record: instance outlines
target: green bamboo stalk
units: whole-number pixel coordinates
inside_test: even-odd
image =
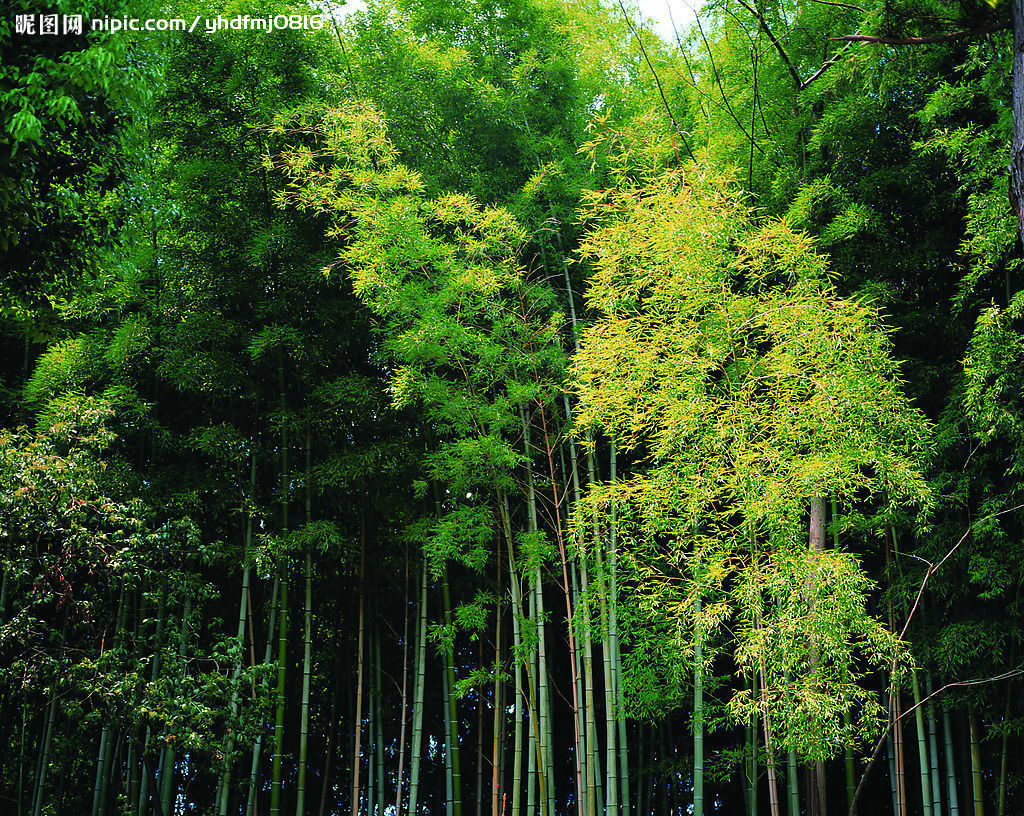
[[[974,816],[984,816],[984,804],[982,784],[981,751],[980,744],[979,729],[975,713],[972,709],[969,713],[970,750],[973,790]]]
[[[374,755],[376,759],[376,802],[381,816],[384,816],[384,750],[382,704],[381,659],[380,631],[378,626],[374,625],[373,629],[375,648],[375,661],[374,706],[376,735],[374,743]],[[379,621],[379,609],[377,619]]]
[[[475,759],[475,775],[476,784],[475,795],[476,811],[475,816],[483,816],[483,775],[484,753],[484,700],[483,687],[478,688],[476,708],[477,713],[476,732],[476,739],[477,747]],[[482,670],[484,665],[483,648],[483,640],[477,640],[478,664]]]
[[[21,723],[20,736],[19,759],[18,786],[17,792],[18,816],[23,816],[24,788],[24,770],[26,758],[25,748],[27,716],[27,706],[23,701],[21,705]]]
[[[330,724],[321,781],[320,803],[318,810],[318,816],[325,816],[327,800],[327,793],[330,786],[331,770],[335,752],[335,738],[337,730],[337,720],[336,713],[339,684],[336,680],[333,684],[333,688],[329,719]],[[396,810],[396,815],[401,812]]]
[[[748,749],[748,758],[749,810],[750,816],[758,816],[758,780],[759,776],[757,754],[757,717],[755,712],[746,728]],[[757,699],[758,695],[757,679],[756,674],[751,674],[751,689],[752,699]]]
[[[461,789],[461,768],[458,731],[458,722],[457,703],[455,697],[455,684],[454,655],[445,654],[447,702],[446,708],[450,741],[451,768],[452,782],[452,816],[461,816],[462,812]],[[444,574],[442,587],[445,619],[447,627],[451,625],[451,604],[447,570]]]
[[[797,770],[796,752],[791,748],[787,753],[787,787],[789,799],[789,816],[800,816],[799,793],[799,786]]]
[[[693,721],[694,769],[693,804],[693,816],[703,816],[704,808],[703,703],[702,638],[702,629],[701,624],[702,604],[699,592],[694,599],[694,693],[693,704],[694,708]]]
[[[277,631],[278,637],[277,680],[274,738],[274,751],[272,759],[272,778],[270,808],[270,816],[279,816],[281,809],[281,801],[283,772],[284,722],[286,695],[287,627],[287,604],[288,592],[287,577],[282,566],[280,581],[280,594],[279,615]]]
[[[241,672],[247,620],[247,613],[250,603],[251,567],[248,562],[251,545],[253,526],[253,515],[251,506],[247,513],[244,537],[245,564],[243,572],[236,641],[239,647],[239,656],[233,671],[233,678],[236,682]],[[234,743],[234,735],[230,734],[226,740],[225,757],[225,767],[218,792],[217,812],[219,816],[226,816],[230,797],[230,788],[233,765],[231,759]],[[255,491],[256,459],[254,454],[251,458],[250,473],[250,495]],[[237,714],[240,694],[237,688],[232,692],[232,700],[230,708],[232,717]]]
[[[139,779],[137,769],[139,763],[136,754],[136,749],[134,739],[129,739],[127,753],[127,765],[129,776],[127,791],[127,800],[129,803],[137,801],[139,785]]]
[[[97,757],[92,808],[92,816],[98,816],[100,805],[102,781],[104,777],[106,755],[106,750],[109,737],[109,727],[104,725],[101,732],[101,738]]]
[[[571,576],[574,640],[574,650],[573,654],[576,709],[576,720],[574,724],[578,738],[576,749],[577,793],[579,800],[577,812],[581,816],[591,816],[593,805],[590,794],[589,770],[588,766],[590,746],[587,725],[587,709],[590,704],[585,691],[584,649],[589,645],[589,623],[585,610],[581,608],[581,581],[577,566],[582,569],[583,554],[579,553],[580,564],[571,563],[569,570]],[[564,448],[559,448],[560,459],[563,473],[567,473],[573,492],[573,506],[580,506],[580,488],[575,445],[570,434],[568,441],[571,470],[567,469]],[[572,414],[567,395],[563,393],[563,402],[566,414],[566,422],[571,424]]]
[[[856,788],[854,758],[852,748],[848,743],[844,747],[844,759],[846,783],[847,805],[847,812],[851,811]],[[833,548],[838,549],[840,544],[838,526],[838,507],[836,498],[832,496],[830,504],[831,508]],[[848,709],[843,713],[845,729],[849,732],[851,724],[851,716]],[[856,816],[853,812],[849,816]]]
[[[54,677],[51,693],[43,739],[40,745],[36,776],[34,786],[32,812],[33,816],[41,816],[45,794],[45,786],[48,770],[52,739],[56,714],[56,677]]]
[[[270,810],[271,816],[279,816],[281,805],[284,739],[284,722],[286,695],[287,625],[287,576],[284,563],[278,565],[281,572],[281,583],[278,631],[277,691],[274,737],[274,752],[272,760],[272,780]],[[289,490],[288,435],[287,424],[284,420],[286,409],[285,377],[283,352],[278,352],[279,398],[282,420],[281,428],[280,475],[281,535],[286,536],[289,529]]]
[[[584,685],[586,703],[587,763],[588,798],[589,806],[587,816],[596,816],[604,791],[601,768],[600,749],[597,733],[597,715],[596,694],[594,686],[594,646],[592,636],[592,621],[589,610],[589,605],[585,605],[587,617],[585,624]],[[592,485],[596,483],[596,467],[590,433],[586,431],[586,459],[588,483]],[[582,592],[586,598],[590,596],[590,585],[586,556],[580,559]],[[599,554],[599,536],[598,523],[596,517],[593,521],[595,556]],[[568,287],[568,275],[566,270],[566,279]]]
[[[914,711],[917,734],[921,791],[922,795],[924,816],[932,816],[933,812],[931,789],[931,782],[929,774],[929,763],[921,699],[919,683],[916,670],[912,676],[912,688],[915,707]]]
[[[447,676],[447,661],[446,659],[445,672],[445,678],[441,685],[443,694],[442,701],[445,714],[444,725],[445,791],[445,810],[446,816],[454,816],[454,804],[455,800],[454,785],[454,775],[452,763],[452,719],[450,715],[449,702],[451,693]]]
[[[537,691],[536,716],[533,727],[536,733],[537,763],[536,771],[540,797],[542,816],[554,816],[553,804],[554,800],[553,786],[551,782],[550,729],[546,649],[544,600],[539,564],[534,570],[532,591],[533,607],[532,611],[537,631],[536,664],[536,687]],[[531,458],[532,449],[530,426],[523,407],[519,405],[519,413],[523,432],[526,457],[527,513],[528,531],[535,534],[538,530],[536,497]]]
[[[905,741],[903,731],[903,723],[901,717],[901,698],[898,690],[894,695],[893,741],[895,752],[896,775],[898,792],[898,805],[897,816],[907,816],[907,787],[905,757]]]
[[[263,661],[264,665],[270,664],[276,624],[278,617],[277,612],[281,582],[279,572],[275,577],[272,589],[271,604],[268,619],[268,630]],[[245,812],[246,816],[255,813],[256,797],[256,790],[260,761],[263,737],[262,732],[257,738],[253,751]]]
[[[502,657],[502,608],[501,601],[503,593],[501,540],[499,537],[496,551],[497,599],[495,612],[494,671],[491,760],[491,816],[499,815],[502,773],[500,751],[504,720],[503,687],[500,677],[503,664]],[[482,798],[478,797],[478,810],[482,804]],[[480,762],[481,768],[483,759],[481,754]],[[484,740],[481,732],[480,741]]]
[[[894,816],[898,816],[899,812],[899,794],[897,782],[895,760],[895,734],[890,732],[889,737],[886,741],[885,749],[889,775],[890,789],[892,801],[892,812]],[[893,712],[893,708],[890,700],[887,712],[888,722],[892,724]],[[881,701],[885,703],[885,692],[880,690],[879,695]]]
[[[114,761],[115,745],[119,740],[115,740],[111,731],[111,735],[107,742],[103,763],[104,770],[100,785],[98,816],[107,816],[110,808],[110,786],[117,769],[113,765]],[[61,795],[58,794],[57,802],[59,810]]]
[[[845,771],[847,812],[852,816],[856,816],[855,812],[851,813],[856,787],[856,779],[854,758],[851,746],[848,744],[844,746],[844,759]],[[849,710],[844,711],[844,725],[848,733],[851,726],[851,716]]]
[[[512,603],[513,655],[513,674],[515,690],[514,701],[514,734],[512,795],[511,816],[521,816],[523,717],[523,704],[524,692],[522,682],[522,670],[519,658],[522,649],[520,623],[522,612],[521,589],[518,574],[515,568],[509,506],[507,494],[502,490],[499,504],[507,548],[510,587]]]
[[[813,496],[810,505],[809,532],[809,547],[812,552],[825,549],[825,500],[823,496]],[[811,794],[813,806],[812,813],[817,813],[823,816],[828,815],[827,794],[827,783],[824,760],[817,760],[813,766],[814,790]],[[812,648],[811,667],[814,671],[818,667],[819,657],[816,645]],[[812,574],[812,582],[817,580],[816,574]]]
[[[408,714],[407,684],[408,678],[409,624],[409,552],[406,546],[404,561],[404,572],[403,635],[402,639],[403,645],[401,697],[400,732],[398,746],[399,750],[396,781],[395,815],[399,816],[402,812],[402,801],[406,730]]]
[[[930,759],[931,787],[934,816],[942,816],[943,812],[939,771],[939,758],[937,740],[937,727],[933,703],[929,702],[926,708],[926,714]],[[926,692],[929,698],[932,696],[933,686],[931,672],[926,670],[925,676],[926,684]]]
[[[160,779],[161,787],[160,799],[163,812],[167,814],[171,813],[171,806],[174,796],[174,783],[177,751],[175,743],[171,743],[164,748],[163,755],[163,762]],[[182,677],[185,672],[185,660],[187,656],[188,636],[188,623],[192,610],[192,598],[185,598],[179,636],[178,657],[179,671]]]
[[[1001,738],[1001,751],[1000,768],[998,784],[997,807],[998,816],[1006,816],[1007,796],[1007,784],[1009,749],[1009,734],[1005,729]],[[1013,681],[1011,677],[1008,683],[1003,719],[1003,723],[1008,723],[1010,718],[1012,696],[1008,693]],[[1013,665],[1013,652],[1011,648],[1010,665]]]
[[[358,628],[356,704],[354,724],[351,796],[351,816],[358,816],[360,801],[360,775],[362,724],[363,715],[364,661],[365,611],[365,518],[361,521],[360,544],[359,596]]]
[[[767,772],[770,812],[771,816],[780,816],[780,805],[772,739],[771,734],[770,713],[768,709],[767,697],[763,695],[761,703],[761,711],[766,753],[766,766]],[[760,666],[760,675],[762,689],[766,686],[766,675],[763,659]]]
[[[415,664],[416,679],[414,685],[412,742],[410,748],[410,768],[409,795],[407,816],[416,816],[423,726],[423,705],[425,686],[426,654],[427,588],[428,590],[426,558],[423,559],[420,598],[418,613],[418,631]]]
[[[606,801],[606,813],[613,816],[618,812],[619,779],[618,781],[616,705],[612,676],[612,652],[610,636],[610,616],[608,608],[608,592],[609,576],[606,571],[602,570],[600,602],[602,629],[602,647],[605,699],[605,729],[606,779],[605,783]],[[601,546],[595,541],[595,550]]]
[[[308,751],[312,629],[312,565],[311,554],[308,548],[305,554],[304,573],[305,583],[303,676],[300,719],[300,738],[296,809],[296,816],[305,816],[305,801]],[[311,438],[309,422],[307,417],[305,436],[305,520],[307,525],[311,524]]]
[[[367,816],[375,816],[376,804],[374,797],[377,768],[375,748],[377,747],[374,742],[377,724],[377,696],[372,684],[367,699]],[[373,653],[373,635],[371,635],[370,653]]]
[[[947,705],[944,698],[942,707],[947,779],[947,799],[949,803],[949,816],[959,816],[959,807],[957,785],[955,771],[952,727]]]
[[[166,617],[167,581],[165,576],[161,582],[161,592],[158,607],[157,626],[155,634],[155,644],[153,662],[151,669],[151,682],[155,682],[159,676],[161,665],[163,639]],[[148,798],[149,774],[143,773],[141,782],[137,810],[138,816],[143,816]],[[144,762],[151,737],[151,729],[147,724],[140,756],[140,759]]]
[[[526,816],[535,816],[537,809],[536,791],[537,783],[537,767],[540,754],[540,731],[538,727],[537,684],[537,649],[533,648],[527,661],[528,707],[528,733],[526,799]],[[527,579],[528,602],[530,615],[535,618],[536,614],[535,586],[531,580]]]
[[[614,502],[611,507],[610,530],[610,575],[611,579],[610,604],[610,643],[612,650],[612,669],[613,695],[616,706],[615,712],[618,727],[619,769],[620,802],[624,813],[630,814],[630,800],[626,722],[622,683],[622,666],[618,624],[617,527],[617,506]],[[615,483],[617,479],[617,453],[615,443],[610,442],[610,482]]]

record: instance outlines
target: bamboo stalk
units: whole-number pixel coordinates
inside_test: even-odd
[[[502,564],[501,541],[499,537],[496,551],[497,598],[495,615],[494,699],[492,726],[491,767],[491,816],[499,816],[499,805],[502,777],[500,755],[504,719],[502,685],[500,677],[502,666],[502,611],[501,600],[503,591],[502,586]]]
[[[413,703],[413,724],[412,743],[410,749],[410,768],[408,816],[415,816],[417,812],[417,804],[423,722],[423,703],[425,687],[426,652],[427,590],[427,563],[424,557],[422,568],[420,599],[418,614],[418,631],[416,655],[416,678]]]
[[[354,725],[354,746],[352,766],[351,801],[351,816],[358,816],[360,801],[360,773],[364,671],[365,602],[365,514],[361,519],[360,542],[359,597],[358,626],[356,703]]]
[[[953,741],[952,728],[947,705],[943,697],[942,711],[943,717],[943,728],[945,740],[945,749],[947,780],[947,799],[949,803],[949,816],[959,816],[959,807],[957,785],[955,771]]]
[[[975,713],[971,709],[969,717],[970,751],[971,761],[973,796],[974,816],[984,816],[984,804],[982,784],[981,751],[978,725]]]
[[[274,751],[272,759],[272,781],[270,807],[270,816],[280,816],[283,774],[284,726],[286,695],[287,628],[287,607],[288,589],[287,576],[281,566],[279,615],[277,631],[278,641],[276,706],[274,734]]]
[[[458,732],[458,718],[455,683],[454,653],[445,655],[446,687],[446,719],[451,761],[451,816],[461,816],[462,811],[461,782],[461,762]],[[442,587],[445,621],[447,626],[451,626],[451,603],[447,569],[444,574]]]
[[[263,737],[262,732],[257,738],[253,752],[245,812],[246,816],[255,813],[256,797],[256,788],[259,769]],[[263,662],[265,664],[270,664],[277,617],[277,608],[279,599],[280,583],[280,574],[276,572],[272,590],[271,605],[268,621],[268,630]]]
[[[916,670],[912,675],[912,687],[915,710],[914,710],[918,744],[920,781],[924,816],[933,816],[933,805],[931,791],[931,782],[929,774],[929,763],[919,683]]]
[[[384,802],[384,740],[383,736],[384,720],[382,711],[383,701],[381,674],[381,641],[379,625],[375,623],[374,628],[375,658],[374,675],[375,673],[374,695],[375,730],[376,736],[374,743],[374,755],[376,759],[376,801],[380,816],[384,816],[385,807]],[[379,609],[375,620],[380,621],[379,608],[375,605]]]
[[[930,761],[930,778],[934,816],[942,816],[943,812],[939,771],[939,759],[937,739],[937,727],[933,703],[928,703],[926,711]],[[926,692],[929,698],[932,696],[933,688],[931,671],[926,670],[925,676],[926,684]]]
[[[253,526],[253,514],[250,506],[246,519],[244,534],[245,565],[243,571],[236,638],[240,651],[233,672],[233,679],[237,680],[240,673],[243,659],[244,640],[248,609],[250,602],[251,567],[248,562],[251,545]],[[225,767],[218,792],[217,812],[219,816],[227,816],[230,793],[230,786],[233,764],[231,758],[234,742],[233,733],[226,739],[225,756]],[[250,493],[255,491],[256,458],[254,453],[251,457],[250,478]],[[239,699],[239,691],[237,687],[232,693],[232,700],[230,708],[232,716],[237,714]]]
[[[330,774],[335,750],[336,720],[336,710],[338,691],[338,685],[335,681],[332,697],[329,721],[330,725],[324,761],[324,765],[321,784],[320,802],[318,810],[318,816],[324,816],[326,808]],[[396,810],[396,814],[401,813]]]
[[[311,554],[307,546],[304,561],[305,596],[304,601],[304,641],[302,694],[300,706],[300,739],[298,773],[296,797],[296,816],[305,816],[306,808],[305,802],[308,752],[312,633],[312,563]],[[305,436],[305,521],[308,526],[312,520],[311,507],[311,438],[309,422],[307,417]]]
[[[704,810],[703,715],[702,629],[701,624],[702,604],[699,590],[694,599],[694,686],[693,709],[694,782],[693,795],[693,816],[703,816]]]
[[[284,572],[286,566],[282,563],[278,568],[282,572],[281,583],[278,632],[277,691],[274,737],[274,752],[272,760],[272,780],[270,810],[271,816],[279,816],[282,788],[285,704],[286,700],[287,618],[287,576]],[[288,429],[284,419],[286,408],[284,357],[283,352],[278,350],[279,401],[281,414],[280,487],[281,536],[286,536],[289,529],[288,517],[289,509],[288,483],[289,479],[288,444]]]
[[[513,674],[515,690],[514,701],[514,729],[512,803],[511,816],[520,816],[521,800],[522,749],[523,735],[523,710],[522,701],[524,697],[522,682],[522,672],[518,656],[521,652],[521,641],[520,622],[522,614],[521,588],[514,562],[510,514],[507,495],[503,490],[498,500],[506,542],[512,605],[513,652]]]
[[[402,799],[406,730],[408,713],[407,682],[408,678],[409,614],[409,553],[406,547],[404,561],[404,593],[403,616],[403,645],[402,668],[401,701],[400,730],[398,749],[398,761],[396,781],[395,814],[399,816],[402,812]]]

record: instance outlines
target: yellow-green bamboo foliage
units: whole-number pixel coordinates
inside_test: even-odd
[[[588,144],[596,162],[607,162],[614,184],[591,195],[584,209],[583,261],[591,266],[587,303],[599,316],[583,333],[570,376],[579,397],[577,424],[606,432],[633,462],[629,478],[591,488],[579,515],[581,537],[589,534],[584,520],[617,506],[624,568],[634,572],[638,608],[676,627],[675,647],[687,663],[694,660],[694,631],[701,631],[705,668],[723,648],[732,652],[743,672],[765,674],[757,699],[740,691],[729,706],[736,721],[747,722],[768,706],[772,742],[809,758],[830,755],[875,728],[883,712],[859,682],[867,665],[886,666],[901,658],[897,639],[865,610],[870,584],[853,553],[808,547],[806,519],[812,499],[835,495],[848,514],[838,521],[867,540],[878,513],[916,512],[929,503],[920,465],[930,443],[927,422],[902,393],[886,330],[871,305],[839,297],[831,285],[825,257],[815,252],[811,239],[779,220],[757,220],[725,181],[697,168],[681,169],[670,145],[642,147],[617,134]]]

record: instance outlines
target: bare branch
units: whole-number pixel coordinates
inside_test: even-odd
[[[688,140],[677,122],[665,95],[659,76],[650,60],[640,34],[634,27],[630,18],[625,9],[622,0],[618,0],[618,4],[629,29],[634,34],[646,63],[651,71],[655,81],[661,98],[671,122],[682,142],[691,160],[696,161]]]
[[[932,575],[944,565],[963,544],[978,525],[989,520],[1024,508],[1024,503],[992,513],[970,524],[960,538],[938,562],[929,564],[914,601],[898,637],[902,641],[919,606],[927,584]],[[855,815],[857,803],[864,785],[888,737],[889,730],[898,720],[927,700],[947,688],[975,685],[996,681],[1024,673],[1024,669],[1014,669],[1009,672],[989,678],[967,681],[961,681],[948,684],[908,710],[887,725],[886,729],[881,736],[863,773],[850,803],[850,816]],[[889,711],[892,712],[892,704],[895,694],[895,680],[891,679],[889,690]],[[895,656],[890,671],[890,677],[894,678],[896,661]]]
[[[936,35],[917,37],[891,37],[855,34],[828,38],[832,41],[860,42],[898,46],[913,45],[921,45],[947,42],[965,38],[978,37],[998,31],[1009,30],[1011,26],[1008,20],[971,29],[963,29]]]
[[[859,11],[866,14],[868,12],[862,7],[840,2],[835,2],[835,0],[813,0],[815,3],[834,6],[847,9]]]
[[[806,89],[810,84],[823,75],[825,71],[837,62],[847,51],[852,46],[853,42],[848,42],[845,46],[829,59],[822,63],[821,67],[805,80],[801,83],[800,90]]]
[[[797,90],[801,89],[802,81],[781,43],[774,35],[769,28],[760,10],[751,6],[744,0],[737,1],[751,14],[757,19],[760,26],[767,36],[775,48],[784,64],[793,78]]]

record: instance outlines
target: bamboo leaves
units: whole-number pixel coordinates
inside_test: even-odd
[[[585,211],[592,226],[582,245],[594,266],[588,301],[602,316],[583,332],[571,372],[577,384],[580,423],[605,430],[638,463],[632,479],[593,488],[582,505],[585,513],[603,515],[615,502],[623,526],[622,538],[657,605],[697,632],[707,648],[719,622],[729,619],[736,659],[746,671],[766,673],[757,699],[742,691],[733,699],[732,712],[741,722],[771,707],[781,743],[808,758],[822,758],[853,737],[840,714],[852,706],[861,713],[861,736],[881,713],[870,694],[858,685],[860,654],[878,667],[895,658],[897,643],[864,609],[869,584],[851,554],[806,548],[802,533],[809,503],[825,492],[852,503],[883,499],[886,508],[921,507],[930,499],[919,465],[928,448],[927,425],[901,394],[886,332],[870,306],[839,298],[830,287],[827,267],[808,239],[780,221],[752,222],[722,181],[695,170],[685,176],[671,171],[629,179],[592,201]]]

